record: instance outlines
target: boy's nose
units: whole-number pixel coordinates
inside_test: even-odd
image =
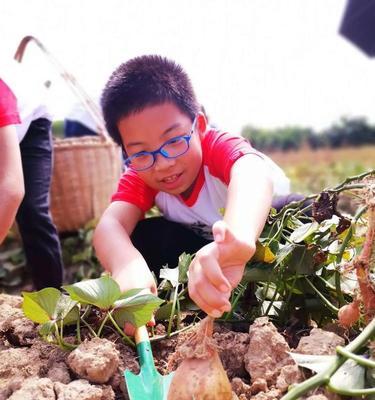
[[[154,166],[155,170],[157,171],[169,168],[175,164],[176,160],[175,158],[167,158],[161,154],[157,154]]]

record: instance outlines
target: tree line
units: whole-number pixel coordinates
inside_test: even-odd
[[[249,139],[253,146],[262,151],[272,151],[279,150],[283,151],[292,150],[297,150],[303,146],[307,146],[313,149],[324,148],[335,148],[368,145],[375,145],[375,125],[371,125],[364,117],[354,117],[352,118],[344,117],[328,128],[321,131],[315,131],[311,128],[307,128],[295,126],[290,126],[272,129],[263,129],[248,125],[243,128],[241,133],[243,137]]]

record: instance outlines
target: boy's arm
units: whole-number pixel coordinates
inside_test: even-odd
[[[14,220],[16,213],[24,195],[24,184],[22,166],[20,151],[15,125],[8,125],[0,128],[0,150],[1,154],[0,161],[0,241],[1,244]]]
[[[231,171],[231,178],[228,190],[228,197],[225,211],[224,220],[237,238],[253,246],[262,231],[271,207],[273,191],[272,184],[268,167],[262,158],[256,155],[250,154],[242,157],[235,162]]]
[[[241,280],[246,262],[252,257],[255,251],[255,243],[262,230],[271,206],[272,194],[272,186],[267,167],[262,159],[255,155],[245,155],[236,161],[232,168],[224,220],[216,222],[213,227],[214,241],[198,251],[190,269],[189,280],[189,293],[192,299],[207,313],[214,317],[218,317],[225,311],[230,311],[229,297],[232,289],[236,287]]]
[[[152,293],[157,294],[156,285],[153,277],[143,257],[133,245],[131,241],[130,236],[134,229],[142,214],[141,210],[134,205],[126,202],[118,201],[114,201],[107,209],[101,218],[94,235],[94,245],[97,256],[103,267],[111,273],[113,277],[119,284],[122,291],[128,290],[132,288],[149,288]]]

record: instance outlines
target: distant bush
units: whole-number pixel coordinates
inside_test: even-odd
[[[375,145],[375,126],[370,125],[364,117],[347,118],[343,117],[338,123],[336,123],[321,132],[317,132],[310,128],[293,126],[271,129],[263,129],[248,125],[243,128],[241,134],[245,137],[250,140],[254,147],[263,151],[272,151],[279,150],[283,151],[299,149],[304,145],[314,149],[325,147],[336,148],[351,146]]]
[[[59,138],[63,138],[64,136],[64,121],[62,120],[57,120],[52,122],[52,132],[53,136]]]

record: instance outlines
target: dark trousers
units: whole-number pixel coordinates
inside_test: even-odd
[[[45,118],[33,121],[20,145],[25,186],[25,196],[18,211],[16,218],[23,243],[27,264],[30,269],[34,285],[37,290],[47,287],[54,287],[58,288],[62,285],[63,275],[63,266],[59,239],[56,228],[53,224],[49,210],[49,193],[52,170],[52,155],[51,122]]]
[[[202,247],[210,242],[182,224],[166,220],[164,217],[154,217],[142,220],[137,225],[131,237],[133,245],[138,249],[145,259],[150,269],[159,277],[159,272],[162,266],[168,265],[169,269],[177,266],[179,256],[184,252],[191,254],[195,253]],[[304,196],[297,194],[292,194],[284,196],[280,196],[274,199],[272,206],[279,211],[282,207],[291,202],[301,200]]]
[[[162,217],[153,217],[142,220],[138,223],[131,237],[132,243],[140,252],[145,259],[149,267],[159,279],[159,272],[162,266],[168,265],[169,268],[175,268],[178,264],[178,258],[184,252],[191,254],[195,253],[202,247],[210,242],[210,241],[200,236],[190,229],[179,223],[169,221]]]
[[[67,119],[64,122],[64,137],[69,138],[73,137],[92,136],[97,135],[97,133],[84,125],[80,122]]]

